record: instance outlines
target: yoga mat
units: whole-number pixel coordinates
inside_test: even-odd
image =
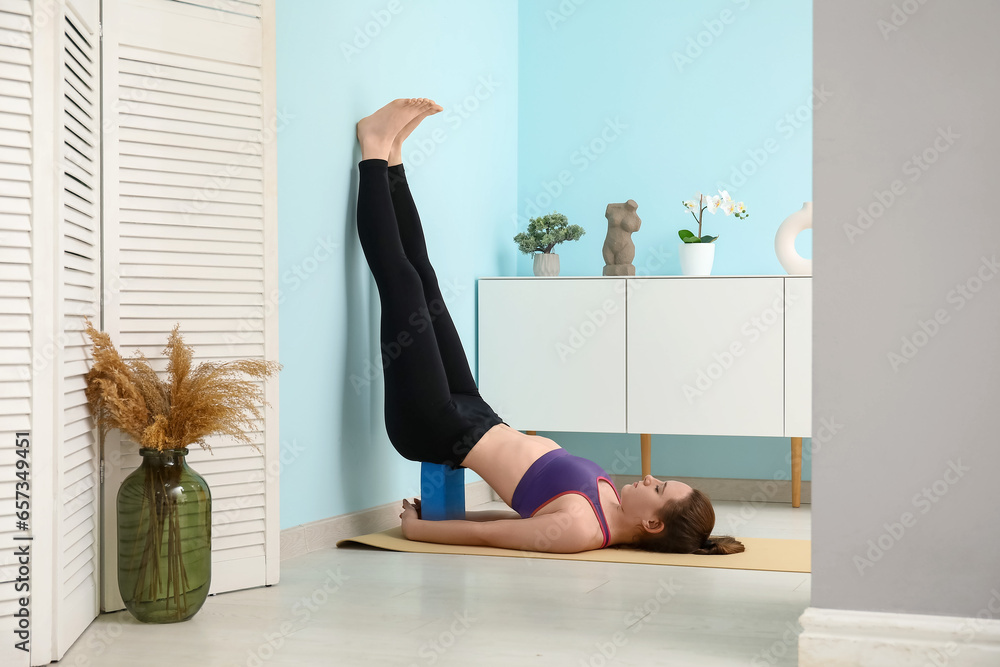
[[[540,558],[569,560],[670,565],[810,573],[811,569],[811,540],[736,537],[745,545],[745,551],[737,554],[717,555],[670,554],[613,547],[570,554],[549,553],[490,547],[450,545],[407,540],[403,535],[399,526],[383,531],[337,541],[337,547],[341,548],[362,545],[388,550],[405,552]]]

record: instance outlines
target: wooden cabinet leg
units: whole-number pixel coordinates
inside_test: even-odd
[[[800,507],[801,487],[802,444],[802,437],[791,437],[791,464],[792,486],[792,507]]]
[[[532,430],[527,430],[529,431],[525,431],[526,434],[531,435],[536,435],[536,431]]]
[[[641,436],[641,470],[643,478],[647,475],[651,475],[651,434],[642,433]]]

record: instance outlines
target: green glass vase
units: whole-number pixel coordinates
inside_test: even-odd
[[[140,448],[142,464],[123,481],[117,497],[118,543],[118,588],[128,611],[139,621],[151,623],[169,623],[187,620],[201,608],[209,592],[211,577],[211,494],[207,482],[186,464],[187,448],[160,451],[152,448]]]

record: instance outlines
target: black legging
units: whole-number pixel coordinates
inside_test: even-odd
[[[429,259],[420,220],[401,165],[388,166],[387,159],[361,159],[357,211],[359,239],[378,288],[381,306],[380,340],[385,384],[385,423],[390,442],[406,459],[446,464],[456,469],[484,432],[502,420],[481,398],[455,327],[442,296],[435,273]]]

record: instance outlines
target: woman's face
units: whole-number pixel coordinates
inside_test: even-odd
[[[642,520],[657,519],[660,512],[668,502],[682,499],[694,490],[688,484],[675,480],[661,480],[647,474],[643,479],[622,488],[621,493],[621,503],[623,511],[629,516]]]

